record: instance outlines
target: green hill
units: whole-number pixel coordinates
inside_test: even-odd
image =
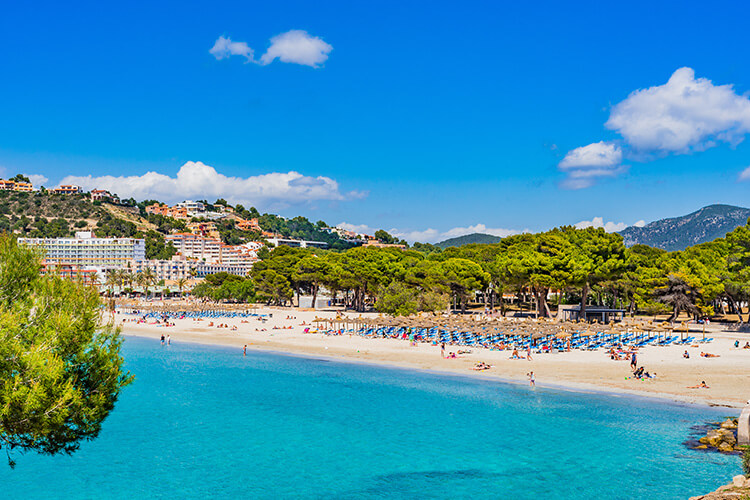
[[[187,231],[186,221],[160,215],[146,213],[144,208],[157,200],[124,200],[117,204],[100,201],[92,201],[89,193],[71,195],[55,194],[48,191],[22,192],[0,190],[0,232],[11,232],[20,237],[42,238],[68,237],[77,231],[93,231],[98,237],[137,237],[146,239],[146,258],[169,259],[174,253],[174,249],[165,243],[164,235],[180,231]],[[341,239],[337,233],[330,231],[324,222],[313,223],[306,218],[300,216],[289,219],[272,214],[260,214],[255,208],[245,209],[241,204],[233,208],[235,214],[214,222],[218,233],[225,244],[236,245],[248,241],[263,241],[261,232],[240,230],[236,225],[236,216],[248,219],[257,218],[261,229],[291,238],[326,242],[332,249],[347,249],[355,244]],[[217,211],[220,207],[203,200],[208,212]],[[216,204],[228,205],[222,200],[217,200]]]
[[[444,249],[450,247],[456,247],[471,244],[490,244],[499,242],[502,238],[500,237],[482,233],[474,233],[449,239],[435,244],[438,248]]]
[[[626,245],[644,244],[670,251],[683,250],[690,246],[720,238],[737,227],[745,224],[750,216],[750,209],[734,206],[717,204],[708,206],[690,214],[684,216],[659,220],[650,223],[642,227],[629,227],[620,232]]]

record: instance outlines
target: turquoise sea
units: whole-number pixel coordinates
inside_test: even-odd
[[[73,457],[48,457],[32,454],[18,455],[15,471],[0,463],[0,498],[10,499],[323,498],[540,498],[677,499],[711,491],[740,472],[739,457],[691,451],[682,445],[691,426],[737,412],[659,402],[647,399],[536,388],[499,382],[250,351],[246,358],[236,349],[185,344],[162,347],[158,341],[128,337],[123,348],[128,367],[137,380],[125,390],[98,439],[84,444]]]

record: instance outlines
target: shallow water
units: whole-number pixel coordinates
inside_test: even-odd
[[[280,498],[551,498],[683,498],[711,491],[740,472],[739,458],[689,450],[681,444],[688,436],[690,427],[737,411],[658,402],[649,399],[551,390],[497,382],[249,351],[246,358],[236,349],[185,344],[162,347],[158,341],[130,337],[123,346],[128,367],[137,380],[125,390],[98,439],[85,444],[71,457],[46,457],[33,454],[16,455],[18,465],[14,471],[0,464],[0,497],[24,499]]]

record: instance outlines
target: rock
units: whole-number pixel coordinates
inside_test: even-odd
[[[717,447],[723,441],[723,437],[718,430],[711,430],[707,433],[706,437],[701,439],[700,441],[708,444],[713,447]],[[705,441],[702,440],[705,439]]]
[[[737,443],[736,439],[733,432],[730,430],[724,429],[720,429],[718,432],[721,437],[721,441],[727,443],[731,444],[733,446]]]
[[[720,427],[723,429],[735,429],[737,428],[737,424],[732,420],[731,419],[727,419],[727,420],[721,423]]]
[[[738,487],[742,487],[745,485],[746,479],[744,475],[736,475],[738,476],[734,476],[732,480],[733,486]]]
[[[708,446],[706,444],[703,444],[696,446],[695,449],[708,449]]]
[[[730,444],[726,442],[721,442],[718,447],[718,450],[722,452],[728,453],[734,451],[734,447]],[[744,480],[743,478],[743,482],[744,484]]]
[[[709,441],[708,437],[703,437],[699,439],[699,442],[704,444],[704,445],[709,443]]]

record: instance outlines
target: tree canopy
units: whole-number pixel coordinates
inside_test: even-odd
[[[40,256],[30,249],[18,246],[14,238],[0,236],[0,448],[5,448],[10,464],[15,465],[10,454],[14,449],[37,451],[44,454],[73,453],[84,440],[94,439],[100,431],[102,423],[114,407],[122,388],[134,379],[124,369],[120,350],[122,339],[112,325],[101,324],[99,292],[94,288],[52,275],[40,276]]]

